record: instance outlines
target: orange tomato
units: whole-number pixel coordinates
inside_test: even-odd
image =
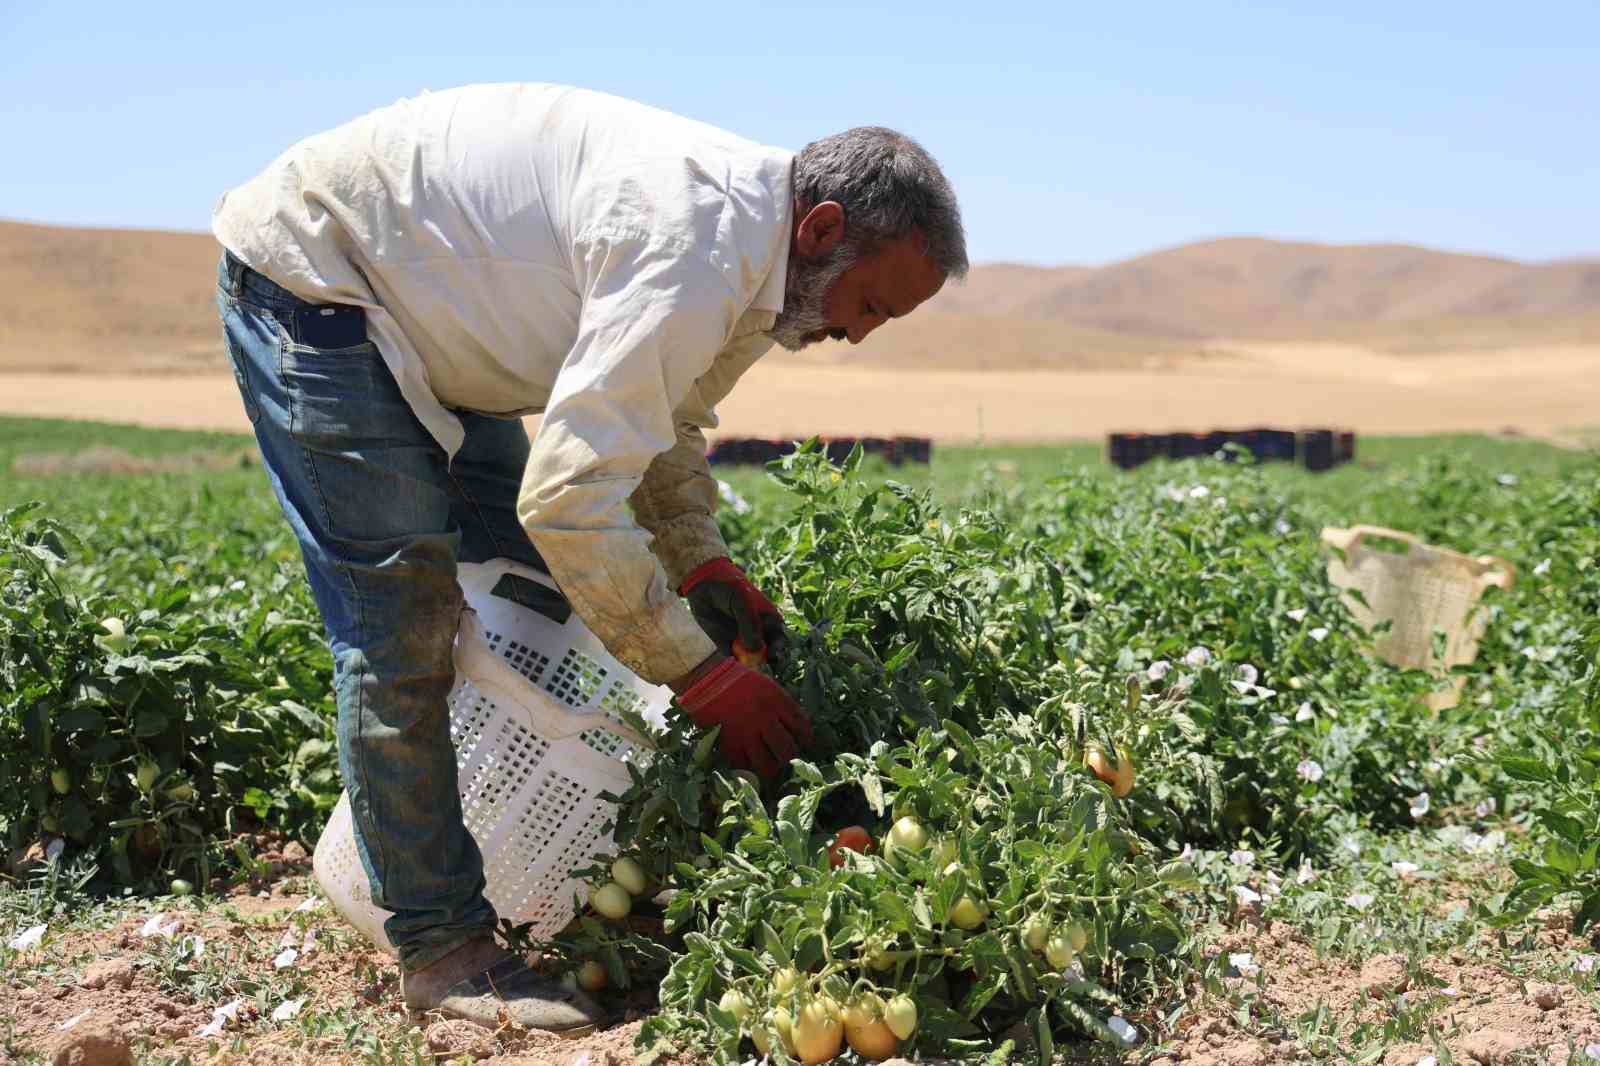
[[[874,848],[872,837],[862,826],[855,825],[839,830],[827,849],[830,867],[838,867],[844,864],[845,860],[843,852],[847,850],[865,854],[871,852]]]

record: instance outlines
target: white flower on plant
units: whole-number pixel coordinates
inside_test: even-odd
[[[175,919],[170,922],[165,922],[166,914],[158,913],[149,918],[140,929],[140,937],[146,939],[157,937],[170,940],[178,931],[181,923]]]
[[[1298,869],[1296,876],[1296,880],[1297,884],[1304,885],[1314,881],[1319,875],[1314,869],[1308,861],[1303,859]]]
[[[318,948],[317,933],[317,929],[307,929],[300,947],[300,952],[302,957],[310,954]]]
[[[292,966],[298,957],[298,951],[292,946],[281,951],[273,960],[273,967],[280,970]]]
[[[90,1016],[93,1012],[91,1007],[65,1020],[58,1026],[58,1030],[64,1031],[72,1028]],[[63,1061],[67,1061],[64,1057]]]
[[[1491,797],[1480,801],[1474,808],[1475,815],[1479,818],[1487,818],[1495,812],[1495,800]]]
[[[1279,726],[1287,726],[1289,722],[1288,718],[1278,713],[1274,713],[1269,716],[1269,721],[1272,725]]]
[[[1396,861],[1391,863],[1391,869],[1396,876],[1403,878],[1407,878],[1417,873],[1420,868],[1417,864],[1407,861]]]
[[[1329,634],[1330,630],[1326,627],[1315,627],[1308,631],[1308,635],[1314,640],[1321,643]]]
[[[27,950],[40,944],[48,926],[40,924],[28,928],[17,934],[9,943],[10,949],[18,951]]]
[[[1230,853],[1230,862],[1236,865],[1247,866],[1251,865],[1254,861],[1255,856],[1252,851],[1244,849],[1237,849]]]
[[[1188,496],[1192,499],[1204,499],[1210,495],[1210,489],[1204,485],[1196,485],[1189,489]]]
[[[1303,701],[1297,708],[1294,718],[1296,722],[1302,722],[1312,720],[1315,716],[1312,704],[1308,701]]]
[[[281,1022],[293,1019],[301,1010],[305,1002],[305,997],[286,1000],[274,1009],[270,1017],[272,1021]]]
[[[1156,660],[1150,664],[1146,672],[1147,679],[1153,682],[1158,682],[1164,679],[1171,669],[1171,663],[1166,660]]]
[[[203,935],[195,934],[184,938],[180,943],[179,957],[188,956],[198,960],[204,957],[206,949],[206,942]]]
[[[1344,898],[1345,903],[1355,909],[1364,911],[1374,902],[1376,897],[1372,894],[1368,893],[1354,893]]]
[[[213,1009],[211,1021],[195,1033],[198,1037],[213,1037],[221,1034],[229,1022],[236,1021],[240,1009],[244,1003],[243,998],[238,998],[226,1004]]]
[[[1248,905],[1261,902],[1263,897],[1253,889],[1246,885],[1235,885],[1233,890],[1239,904]]]
[[[1137,1042],[1138,1036],[1137,1029],[1119,1015],[1114,1015],[1106,1020],[1107,1027],[1124,1045],[1131,1045]]]
[[[1208,648],[1202,645],[1196,645],[1187,652],[1184,658],[1185,664],[1193,669],[1205,666],[1211,660],[1211,654]]]
[[[1354,857],[1359,857],[1362,850],[1361,844],[1354,837],[1346,837],[1342,842],[1342,846]]]
[[[1277,694],[1276,690],[1265,686],[1257,685],[1255,688],[1255,695],[1261,699],[1269,699],[1273,697]]]
[[[1519,483],[1519,479],[1516,475],[1508,473],[1501,473],[1496,476],[1496,481],[1499,485],[1508,487],[1515,486]]]
[[[1411,798],[1409,809],[1412,819],[1419,819],[1429,812],[1431,804],[1430,795],[1426,790]]]
[[[1600,964],[1600,955],[1592,954],[1580,954],[1573,963],[1574,968],[1577,972],[1587,974],[1595,971]]]
[[[1307,617],[1308,609],[1304,607],[1289,610],[1286,613],[1288,618],[1297,623],[1302,621]]]
[[[1533,568],[1532,573],[1536,576],[1542,576],[1547,575],[1551,567],[1551,559],[1545,558]]]
[[[1260,966],[1253,961],[1253,953],[1246,952],[1229,953],[1228,958],[1230,967],[1241,976],[1250,977],[1260,972]]]
[[[1303,779],[1312,783],[1319,782],[1324,776],[1324,768],[1316,761],[1308,758],[1301,761],[1297,766],[1297,773]]]
[[[1186,843],[1178,858],[1182,861],[1191,861],[1195,853],[1192,844]]]
[[[1240,695],[1247,695],[1251,694],[1255,687],[1252,683],[1241,680],[1233,680],[1229,683]]]
[[[1259,677],[1259,673],[1256,667],[1248,663],[1238,665],[1236,672],[1237,677],[1248,685],[1254,685],[1257,681]]]
[[[1474,855],[1486,855],[1497,851],[1505,841],[1505,834],[1499,830],[1494,830],[1488,833],[1480,835],[1476,833],[1469,832],[1462,837],[1462,843],[1465,850]]]
[[[299,939],[293,926],[285,929],[279,941],[280,948],[285,948],[295,946]]]

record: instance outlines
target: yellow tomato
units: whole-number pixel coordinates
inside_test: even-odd
[[[1109,785],[1114,795],[1121,797],[1125,796],[1133,789],[1135,782],[1135,770],[1132,758],[1126,749],[1118,748],[1116,755],[1116,766],[1112,765],[1112,757],[1101,748],[1093,747],[1086,750],[1084,757],[1084,765],[1090,768],[1097,778]]]

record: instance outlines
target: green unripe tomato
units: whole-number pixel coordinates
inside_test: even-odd
[[[1075,951],[1065,936],[1059,934],[1049,938],[1045,947],[1045,956],[1050,965],[1057,971],[1063,971],[1069,967],[1075,955]]]
[[[647,889],[647,877],[643,868],[633,859],[625,857],[617,860],[612,864],[610,872],[613,880],[631,895],[638,896]]]
[[[191,882],[185,879],[174,879],[170,882],[169,889],[171,895],[180,897],[192,895],[193,890],[193,886]]]
[[[589,902],[596,912],[609,919],[618,920],[626,917],[631,912],[631,898],[624,888],[612,881],[592,890]]]
[[[928,838],[927,831],[915,817],[905,816],[896,821],[889,832],[888,842],[892,847],[909,851],[919,851],[927,844]]]
[[[750,1005],[743,995],[736,989],[729,988],[721,997],[718,1005],[721,1010],[733,1016],[742,1027],[750,1013]]]
[[[117,617],[113,616],[102,619],[101,626],[105,633],[97,638],[102,647],[115,652],[120,652],[126,649],[130,643],[123,620]]]
[[[884,1011],[884,1022],[897,1038],[904,1040],[909,1039],[916,1029],[918,1018],[916,1003],[909,996],[902,994],[894,997],[887,1004]]]
[[[71,791],[72,785],[72,776],[69,770],[62,768],[57,768],[51,771],[50,779],[52,787],[57,794],[65,795]]]
[[[609,977],[604,964],[592,959],[583,963],[577,974],[577,983],[585,992],[596,993],[602,990],[608,985]]]
[[[1022,939],[1025,946],[1034,953],[1040,953],[1044,951],[1049,938],[1049,925],[1047,920],[1043,915],[1035,914],[1027,919],[1022,930]]]
[[[969,896],[962,896],[952,905],[950,913],[950,921],[960,929],[969,931],[978,928],[985,921],[985,910]]]

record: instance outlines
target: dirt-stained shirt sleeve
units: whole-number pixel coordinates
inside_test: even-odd
[[[700,454],[697,469],[690,458],[698,433],[682,433],[675,414],[727,343],[743,311],[737,293],[692,245],[639,231],[590,233],[577,243],[575,259],[583,302],[576,342],[555,380],[551,399],[533,443],[516,510],[556,580],[589,626],[618,659],[649,681],[663,682],[686,673],[714,651],[650,546],[650,534],[636,521],[628,503],[655,462],[684,463],[681,502],[661,501],[670,510],[683,509],[667,539],[700,522],[698,535],[706,535],[711,509],[694,501],[715,488]]]

